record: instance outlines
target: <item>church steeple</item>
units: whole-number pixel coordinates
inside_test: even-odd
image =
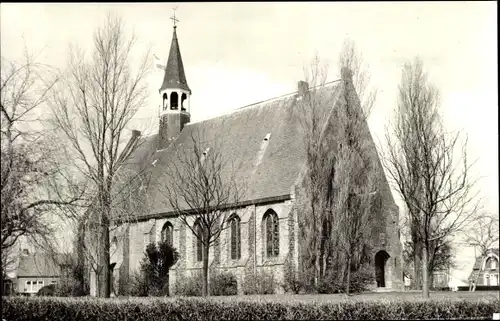
[[[160,107],[159,120],[158,148],[161,149],[167,148],[171,141],[179,135],[185,125],[190,122],[190,101],[191,91],[187,83],[176,31],[177,27],[175,23],[179,21],[175,18],[175,8],[174,14],[171,18],[174,22],[172,40],[168,59],[164,75],[162,84],[159,90],[162,103]]]
[[[187,83],[182,59],[179,46],[178,39],[176,31],[177,26],[174,24],[173,31],[173,35],[169,54],[166,68],[162,85],[160,91],[167,89],[182,89],[192,93]]]

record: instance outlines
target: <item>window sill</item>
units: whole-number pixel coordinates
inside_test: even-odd
[[[242,267],[246,266],[247,262],[248,262],[249,258],[243,259],[245,258],[242,258],[238,259],[229,259],[224,267],[233,268],[238,267]]]
[[[284,264],[286,260],[286,256],[284,255],[280,255],[276,257],[267,257],[263,259],[261,266],[276,265],[280,265]]]

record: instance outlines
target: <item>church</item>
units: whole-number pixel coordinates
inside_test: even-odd
[[[214,248],[210,250],[209,267],[233,273],[237,278],[239,294],[245,277],[263,270],[273,274],[278,283],[283,282],[286,261],[298,264],[301,245],[299,241],[301,206],[304,202],[302,189],[305,170],[306,152],[300,121],[291,115],[301,106],[298,102],[309,92],[314,93],[303,80],[298,82],[297,91],[238,109],[224,115],[195,123],[190,123],[191,113],[190,98],[192,94],[185,72],[175,26],[163,79],[156,100],[159,107],[159,124],[158,133],[142,138],[140,132],[134,130],[129,146],[141,141],[140,145],[131,153],[127,165],[131,172],[149,172],[151,181],[139,188],[142,200],[129,205],[134,215],[113,228],[111,234],[111,260],[113,285],[114,291],[127,282],[129,276],[138,270],[148,243],[168,239],[178,251],[180,258],[170,271],[170,289],[177,279],[201,270],[202,266],[199,245],[190,228],[181,222],[173,210],[164,200],[158,184],[166,165],[174,161],[172,150],[180,148],[192,148],[190,138],[193,131],[202,131],[208,140],[221,140],[221,154],[231,155],[240,161],[236,180],[245,182],[247,189],[243,199],[235,205],[230,218],[231,227],[224,230]],[[384,175],[380,189],[382,195],[382,210],[376,215],[370,243],[373,249],[371,253],[373,272],[377,279],[377,286],[383,290],[403,290],[402,249],[398,233],[399,213]],[[339,97],[342,90],[351,90],[355,94],[354,87],[343,89],[342,80],[352,76],[347,72],[342,72],[342,78],[325,85],[324,89],[328,94],[328,103],[322,104],[327,116],[324,136],[329,135],[328,129],[335,125],[336,120],[329,111],[342,101]],[[225,127],[224,135],[220,135],[220,127]],[[91,286],[91,295],[95,295],[95,287]],[[273,229],[274,233],[268,233],[269,228]],[[284,290],[276,289],[278,293]]]

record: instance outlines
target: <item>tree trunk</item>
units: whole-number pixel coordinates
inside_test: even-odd
[[[4,292],[4,278],[3,263],[0,267],[0,274],[1,278],[0,283],[0,295],[3,296],[7,294],[5,293]]]
[[[209,256],[209,246],[208,246],[204,244],[203,247],[203,267],[202,271],[203,275],[203,282],[202,295],[205,296],[209,296],[209,287],[208,276]]]
[[[351,255],[348,255],[347,262],[347,272],[346,289],[346,295],[349,296],[350,294],[350,285],[351,267],[350,269],[351,261]]]
[[[429,294],[428,269],[428,259],[427,246],[424,245],[422,249],[422,288],[423,298],[429,298]]]
[[[98,260],[99,264],[98,268],[100,271],[98,279],[98,297],[110,298],[110,249],[109,224],[110,220],[109,218],[111,210],[110,207],[110,197],[108,192],[104,186],[100,192],[101,199],[100,200],[100,206],[99,210],[101,211],[100,215],[99,234],[100,240],[99,238]]]
[[[318,249],[316,248],[315,262],[314,267],[315,265],[314,272],[315,286],[317,286],[319,285],[320,277],[320,257]]]
[[[85,233],[85,229],[84,224],[82,220],[80,220],[77,230],[77,250],[76,248],[77,255],[77,259],[76,257],[78,271],[77,280],[78,282],[83,296],[85,285],[84,275],[85,271],[84,265],[85,260],[84,255],[84,244],[85,240],[84,237]]]
[[[413,260],[414,264],[414,278],[412,286],[413,289],[417,290],[421,290],[422,288],[422,265],[421,254],[422,252],[421,247],[417,242],[414,246]]]
[[[100,237],[101,241],[99,243],[99,268],[100,272],[98,278],[98,287],[99,285],[98,294],[99,297],[110,298],[110,272],[109,263],[110,259],[109,254],[109,231],[108,226],[100,226]]]
[[[327,253],[325,253],[323,254],[322,271],[323,272],[322,276],[323,280],[326,276],[327,270],[327,265],[328,257]]]
[[[166,278],[165,282],[166,282],[164,286],[166,286],[166,296],[170,296],[170,285],[169,278],[170,280],[169,272],[167,272]]]
[[[479,270],[477,274],[475,275],[474,280],[472,286],[472,291],[473,293],[476,289],[477,284],[479,279],[479,277],[482,271],[483,264],[481,264],[479,268]]]
[[[324,273],[324,263],[323,265],[324,259],[324,242],[323,237],[320,242],[319,254],[318,259],[318,278],[319,282],[323,277]]]

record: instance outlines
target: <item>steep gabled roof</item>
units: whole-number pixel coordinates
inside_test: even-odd
[[[212,144],[217,144],[222,157],[228,157],[237,168],[234,172],[237,181],[245,192],[240,202],[245,202],[289,197],[294,186],[305,163],[304,133],[300,118],[302,114],[299,108],[305,108],[304,104],[298,103],[298,93],[291,94],[252,105],[215,118],[187,125],[167,149],[156,151],[140,149],[131,158],[139,160],[145,159],[141,155],[149,154],[147,165],[151,180],[142,196],[148,198],[149,208],[135,211],[139,217],[171,212],[172,208],[167,204],[163,186],[169,183],[170,178],[165,175],[167,165],[178,160],[174,151],[181,149],[193,149],[192,134],[201,134],[206,148],[213,148]],[[336,81],[311,93],[321,96],[321,109],[325,115],[335,106],[340,89],[340,82]],[[264,139],[268,136],[267,146],[262,150]],[[155,143],[149,142],[149,148],[156,148]],[[154,140],[156,136],[150,136],[147,141]]]
[[[486,257],[484,256],[480,257],[477,257],[475,263],[473,267],[473,270],[479,270],[484,262],[484,261]],[[491,248],[490,250],[489,248],[487,255],[491,253],[492,254],[496,255],[498,258],[499,254],[499,248]]]
[[[182,59],[181,55],[175,26],[174,25],[173,35],[169,55],[165,71],[163,82],[160,91],[167,89],[181,89],[189,91],[191,94],[191,91],[187,83]]]
[[[60,263],[62,263],[64,259],[64,255],[56,255],[56,257],[49,255],[45,253],[35,253],[33,254],[25,255],[21,255],[19,259],[19,264],[17,274],[17,278],[26,277],[39,277],[46,276],[44,277],[52,276],[57,277],[61,275],[61,268]]]

